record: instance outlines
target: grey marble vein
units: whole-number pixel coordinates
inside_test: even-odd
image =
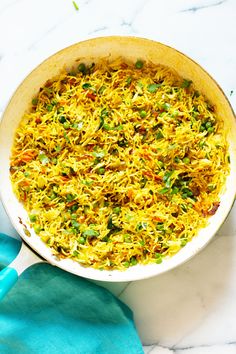
[[[121,27],[127,27],[131,33],[136,34],[137,34],[137,32],[133,26],[133,20],[131,21],[125,21],[125,20],[121,23]]]
[[[96,28],[88,32],[89,35],[98,33],[99,32],[104,31],[108,29],[107,26],[102,26],[97,28]]]
[[[7,10],[11,7],[15,5],[15,4],[19,2],[19,0],[15,0],[11,1],[6,1],[4,2],[8,4],[4,5],[6,4],[3,4],[3,0],[1,3],[0,1],[0,11],[1,15]]]
[[[213,344],[215,345],[200,345],[184,347],[175,348],[171,348],[171,349],[173,352],[174,353],[179,354],[185,351],[189,351],[190,352],[197,349],[198,350],[204,350],[216,347],[227,346],[233,348],[235,348],[235,354],[236,352],[236,342],[230,342],[228,343],[224,343],[219,345]],[[223,351],[222,354],[224,354]],[[200,351],[199,352],[200,354]]]
[[[146,354],[200,354],[224,354],[228,353],[231,354],[236,353],[236,343],[234,342],[228,342],[230,343],[225,343],[217,345],[218,344],[210,345],[200,345],[194,346],[180,347],[176,348],[165,346],[159,346],[158,344],[154,344],[146,346],[143,346],[144,352]]]
[[[157,346],[155,345],[151,345],[149,346],[145,346],[143,347],[144,351],[145,354],[150,354],[154,351],[153,350],[157,349]]]
[[[204,5],[196,6],[186,9],[179,11],[182,12],[197,12],[197,11],[213,7],[218,6],[226,2],[228,0],[219,0],[221,1],[217,1],[217,2]]]

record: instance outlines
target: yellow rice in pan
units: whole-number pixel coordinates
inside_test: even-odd
[[[122,58],[110,63],[106,59],[89,64],[79,63],[78,67],[46,82],[32,102],[30,111],[24,115],[16,132],[11,159],[11,179],[16,196],[23,204],[29,215],[29,224],[43,241],[51,248],[54,255],[60,258],[70,258],[85,266],[101,269],[123,269],[137,264],[160,263],[164,257],[173,255],[197,234],[199,230],[207,225],[209,217],[215,213],[220,203],[220,197],[229,169],[229,156],[222,118],[215,115],[214,107],[201,93],[196,91],[192,82],[179,76],[167,68],[138,60],[134,63],[127,63]]]

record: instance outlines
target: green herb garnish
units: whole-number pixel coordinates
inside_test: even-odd
[[[144,64],[142,60],[137,60],[135,64],[135,67],[138,69],[142,69]]]
[[[93,229],[88,229],[84,231],[83,230],[82,235],[84,237],[97,237],[99,236],[99,232]]]
[[[49,163],[49,158],[45,155],[47,154],[41,153],[38,155],[40,162],[43,164],[41,165],[45,165]]]
[[[72,1],[73,4],[76,11],[80,10],[79,9],[79,7],[75,1]]]
[[[192,80],[190,80],[184,79],[181,86],[183,88],[189,88],[192,83]]]
[[[155,93],[160,86],[161,88],[161,84],[160,84],[152,83],[154,84],[150,84],[147,86],[147,90],[151,93]]]

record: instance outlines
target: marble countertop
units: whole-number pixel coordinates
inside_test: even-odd
[[[218,82],[225,92],[236,111],[236,31],[235,27],[236,13],[236,0],[118,0],[77,0],[78,11],[70,0],[0,0],[0,70],[1,84],[0,111],[3,111],[14,90],[25,76],[39,63],[53,53],[73,43],[89,38],[107,35],[134,35],[156,40],[172,46],[190,56],[206,69]],[[143,344],[145,353],[158,354],[232,354],[236,352],[236,205],[212,242],[199,254],[187,263],[165,274],[151,279],[128,283],[104,284],[133,310],[137,328]],[[0,204],[0,231],[13,236],[17,236],[8,219]]]

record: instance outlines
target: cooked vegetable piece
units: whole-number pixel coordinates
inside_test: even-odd
[[[135,64],[135,67],[138,69],[142,69],[144,64],[142,60],[137,60]]]

